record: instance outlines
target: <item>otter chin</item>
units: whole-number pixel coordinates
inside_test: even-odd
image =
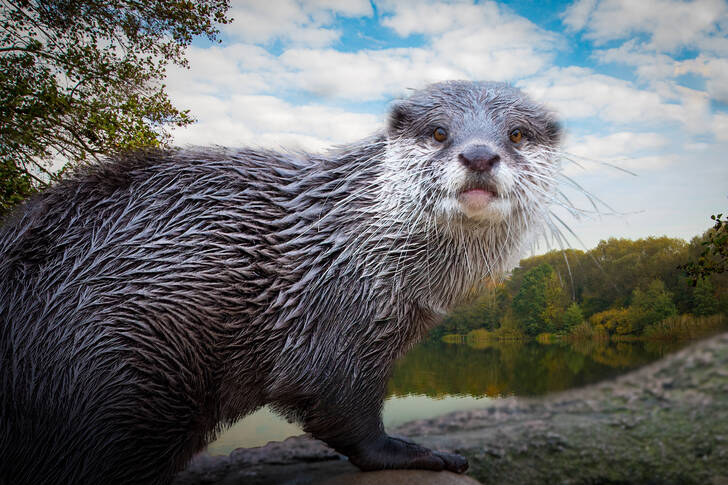
[[[80,168],[17,208],[0,230],[0,482],[18,484],[58,483],[165,484],[225,426],[266,404],[345,456],[362,470],[406,468],[465,472],[468,460],[456,454],[428,449],[385,432],[380,413],[394,362],[443,318],[444,313],[508,270],[544,219],[555,190],[561,129],[554,115],[517,89],[505,83],[452,81],[433,84],[393,103],[385,127],[364,139],[321,154],[253,149],[191,148],[129,153]]]
[[[507,201],[498,198],[498,194],[488,189],[477,188],[464,191],[458,196],[458,201],[465,216],[472,219],[503,219],[507,213],[508,205]]]

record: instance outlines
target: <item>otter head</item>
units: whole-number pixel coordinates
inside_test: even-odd
[[[486,227],[504,223],[514,229],[518,222],[532,225],[552,198],[559,164],[554,154],[559,142],[561,130],[552,113],[532,101],[519,90],[504,83],[472,82],[445,82],[432,85],[395,104],[391,111],[387,132],[387,153],[385,175],[382,182],[401,208],[447,226]]]

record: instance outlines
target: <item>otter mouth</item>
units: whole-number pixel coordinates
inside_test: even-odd
[[[480,183],[472,183],[466,184],[459,193],[457,199],[461,203],[466,214],[482,212],[491,202],[499,197],[498,191],[492,184]]]

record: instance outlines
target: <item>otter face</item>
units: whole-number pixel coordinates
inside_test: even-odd
[[[493,224],[518,218],[522,220],[534,218],[551,201],[559,165],[555,154],[561,134],[560,126],[551,113],[529,99],[517,89],[501,83],[447,82],[432,85],[395,105],[391,112],[388,129],[388,167],[391,171],[385,183],[394,185],[390,189],[399,194],[400,203],[405,200],[448,224],[456,221],[466,225]]]

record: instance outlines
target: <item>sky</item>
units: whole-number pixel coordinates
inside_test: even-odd
[[[189,69],[170,67],[165,84],[176,107],[190,110],[197,123],[172,131],[175,144],[243,146],[318,151],[360,139],[384,127],[390,103],[429,83],[449,79],[508,81],[556,112],[565,127],[562,189],[580,210],[578,217],[556,206],[554,210],[568,227],[561,228],[569,246],[585,249],[611,237],[635,238],[665,235],[689,240],[710,227],[709,215],[728,210],[728,0],[682,0],[473,1],[231,0],[232,23],[221,27],[220,44],[197,39],[188,50]],[[541,250],[560,247],[558,240],[541,244]]]

